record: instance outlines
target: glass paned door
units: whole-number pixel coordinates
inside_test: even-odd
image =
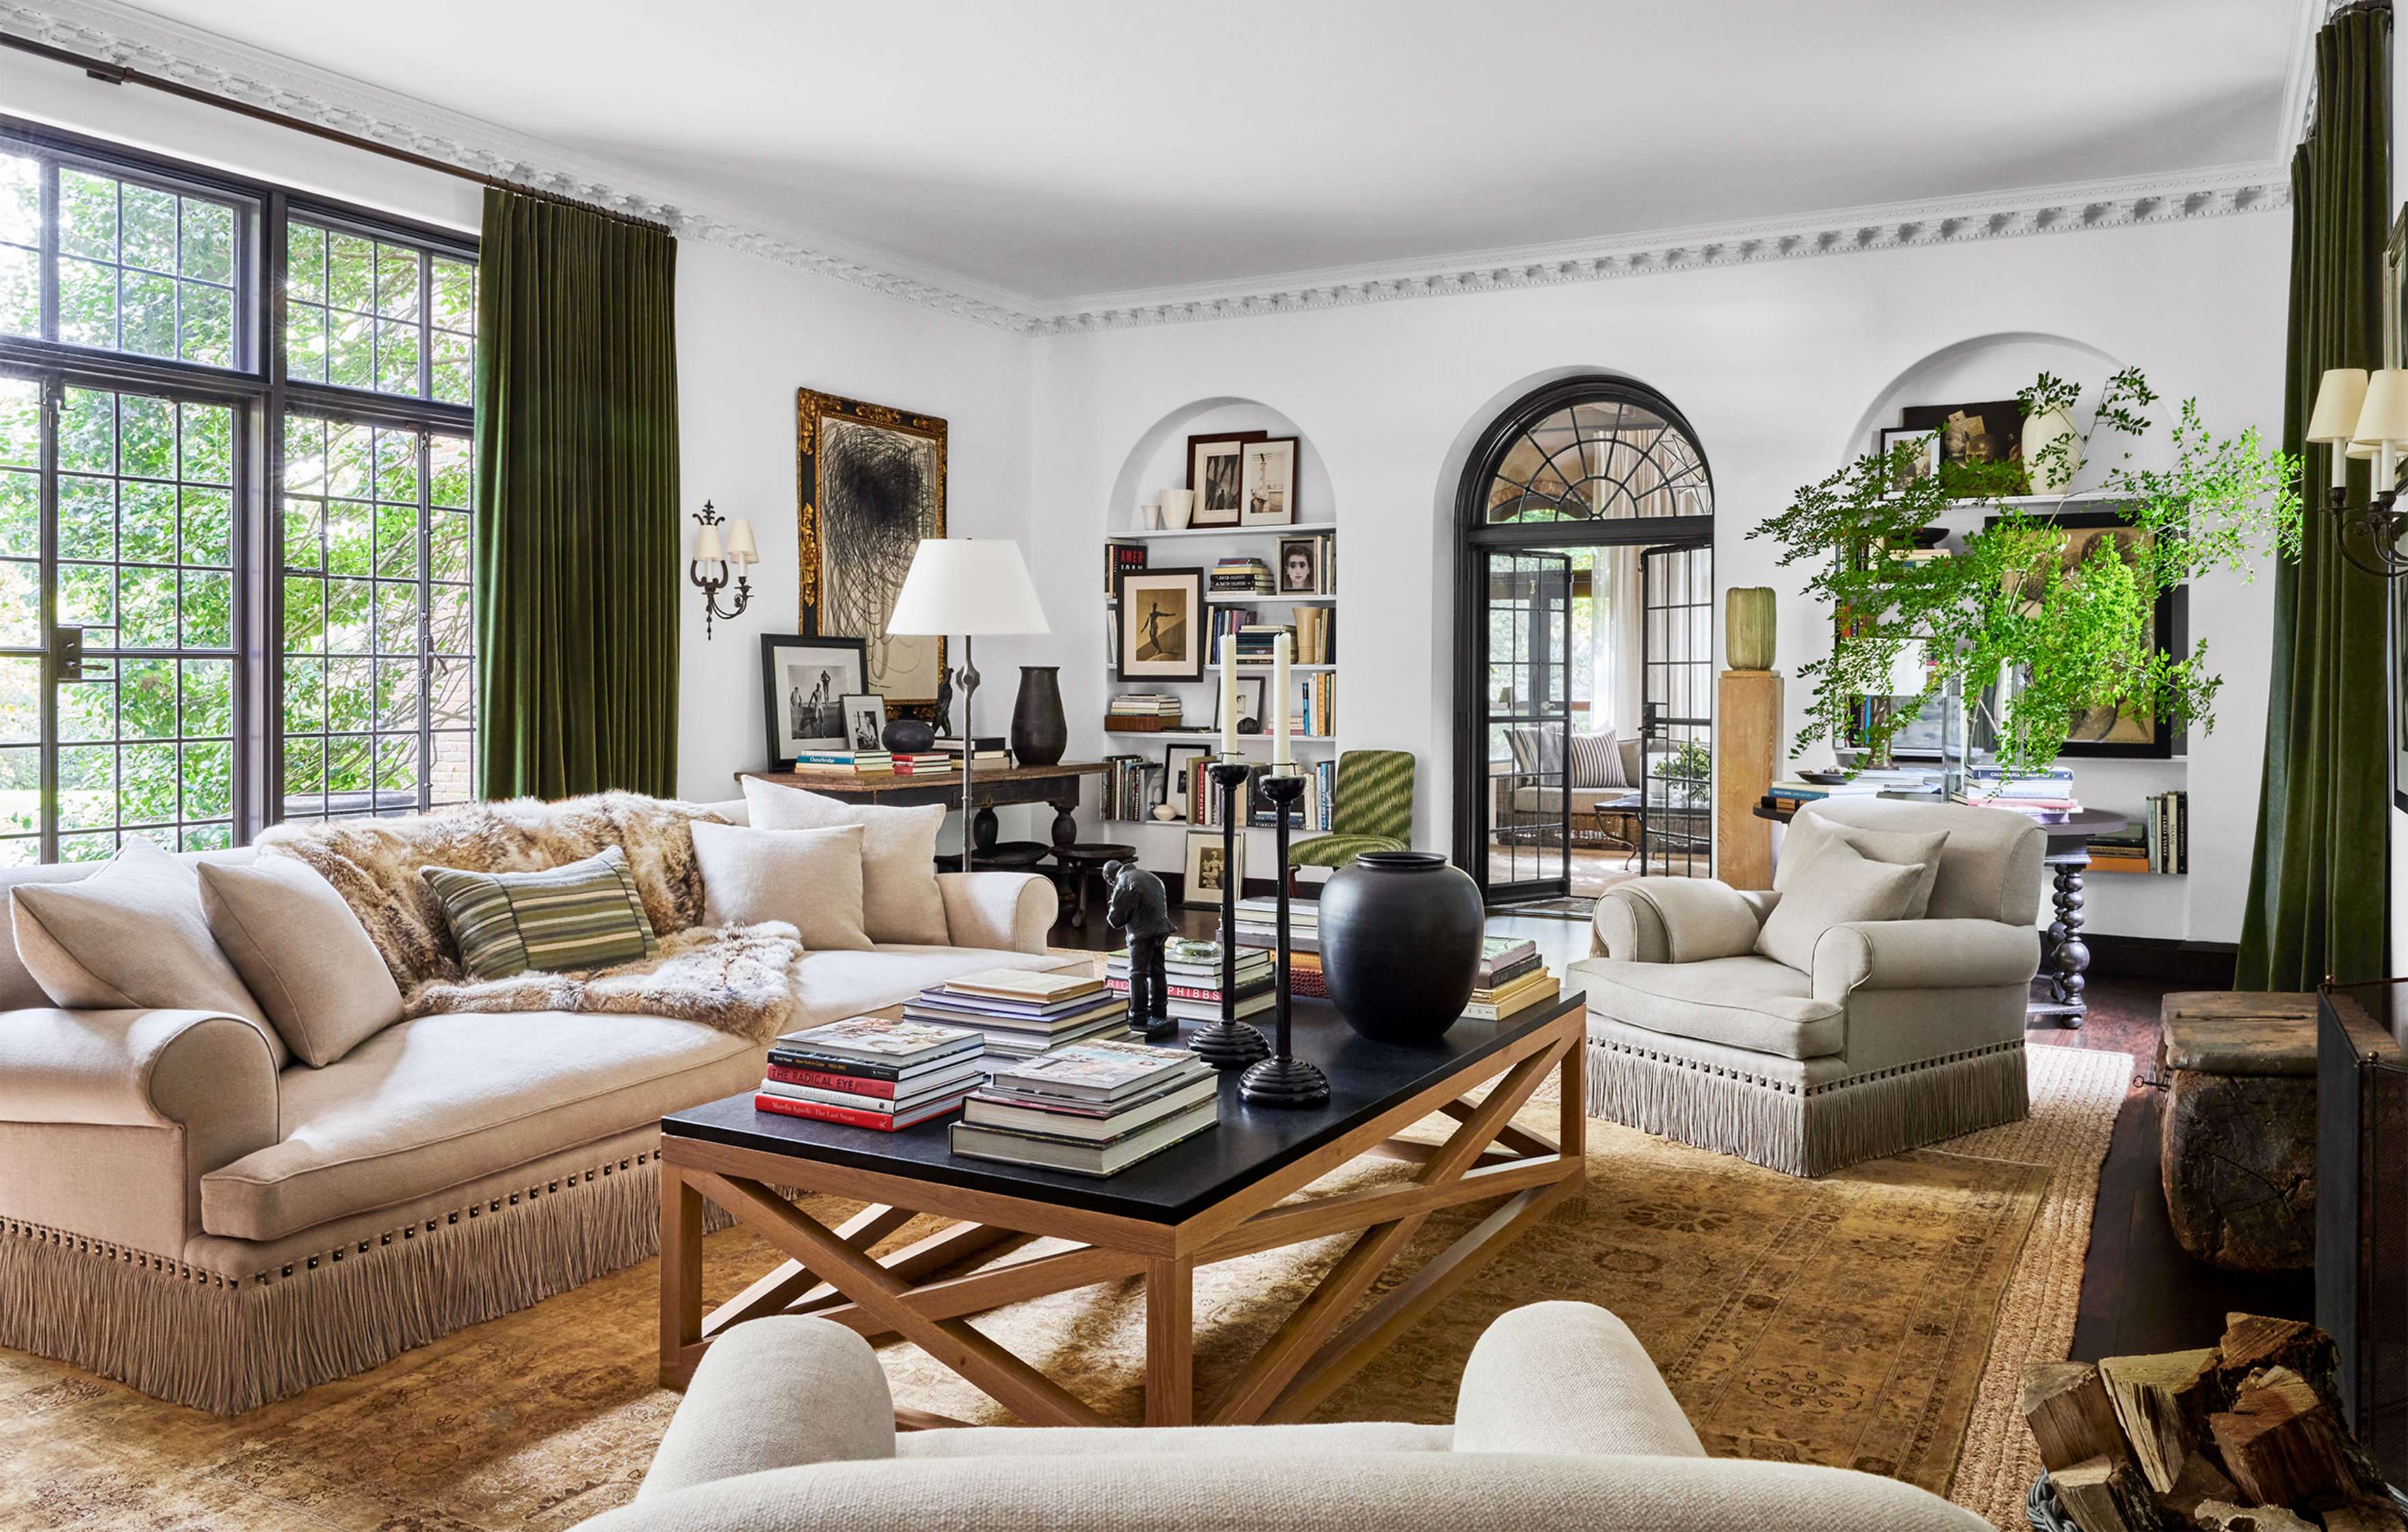
[[[1641,554],[1642,616],[1642,673],[1641,872],[1711,877],[1713,847],[1713,580],[1710,544],[1655,547]]]
[[[1493,901],[1565,896],[1570,889],[1569,743],[1571,721],[1571,557],[1562,552],[1514,550],[1485,552],[1485,728],[1489,774],[1488,815],[1480,878],[1486,897]]]
[[[0,863],[106,859],[132,833],[169,849],[216,849],[235,842],[238,605],[234,523],[238,427],[234,406],[0,376]]]

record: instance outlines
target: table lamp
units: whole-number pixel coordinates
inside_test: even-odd
[[[1009,538],[928,538],[921,540],[887,622],[887,636],[963,637],[963,664],[953,677],[963,705],[961,803],[964,815],[963,871],[970,871],[975,843],[975,805],[972,789],[973,761],[976,752],[973,705],[981,678],[974,665],[971,639],[978,635],[1042,635],[1051,631],[1016,541]]]

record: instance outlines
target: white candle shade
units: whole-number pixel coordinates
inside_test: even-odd
[[[2408,369],[2385,368],[2371,375],[2352,438],[2358,442],[2401,444],[2408,441]]]
[[[921,541],[887,623],[886,633],[898,636],[1039,635],[1051,632],[1016,540],[1005,538],[928,538]]]
[[[2360,368],[2334,368],[2323,372],[2304,441],[2329,443],[2351,440],[2355,436],[2370,381],[2367,370]]]
[[[726,556],[730,563],[738,565],[750,565],[759,561],[752,532],[747,519],[737,519],[730,523],[725,541]]]
[[[706,524],[698,528],[694,558],[699,563],[724,563],[726,557],[717,525]]]

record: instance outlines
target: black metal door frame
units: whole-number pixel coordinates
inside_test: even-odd
[[[1478,637],[1484,652],[1483,697],[1487,706],[1485,729],[1534,728],[1534,767],[1486,778],[1487,800],[1494,806],[1501,789],[1510,823],[1490,823],[1477,849],[1479,866],[1472,873],[1491,900],[1512,901],[1568,896],[1570,891],[1570,810],[1569,778],[1571,557],[1561,551],[1504,548],[1483,551],[1490,618],[1499,609],[1498,580],[1508,583],[1501,604],[1515,611],[1516,653],[1502,660],[1494,651],[1494,621],[1484,621]],[[1493,852],[1501,829],[1512,845],[1543,848],[1553,834],[1555,869],[1552,875],[1498,877]],[[1494,711],[1494,681],[1501,667],[1511,676],[1509,711]],[[1543,868],[1543,855],[1526,870],[1518,849],[1510,858],[1513,874]],[[1524,792],[1535,793],[1541,808],[1526,816],[1517,806]],[[1554,802],[1552,823],[1542,806]]]
[[[1641,555],[1641,823],[1636,864],[1642,874],[1678,870],[1684,876],[1711,876],[1713,866],[1713,684],[1714,666],[1712,637],[1713,547],[1710,539],[1650,547]],[[1663,745],[1678,746],[1702,743],[1709,765],[1705,779],[1656,771]],[[1701,670],[1704,714],[1672,709],[1684,705],[1678,694],[1699,680]],[[1692,615],[1702,607],[1708,617],[1701,653],[1692,630]],[[1704,596],[1695,600],[1697,585],[1688,560],[1705,559]],[[1657,614],[1662,613],[1664,634],[1659,641]],[[1662,804],[1656,790],[1659,780],[1665,784]],[[1670,801],[1676,792],[1684,799],[1677,805]]]

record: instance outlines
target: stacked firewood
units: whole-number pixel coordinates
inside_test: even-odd
[[[2305,1323],[2232,1313],[2218,1346],[2203,1350],[2081,1363],[2032,1363],[2023,1373],[2020,1403],[2062,1509],[2086,1532],[2408,1532],[2372,1460],[2345,1429],[2335,1384],[2337,1354],[2329,1336]]]

